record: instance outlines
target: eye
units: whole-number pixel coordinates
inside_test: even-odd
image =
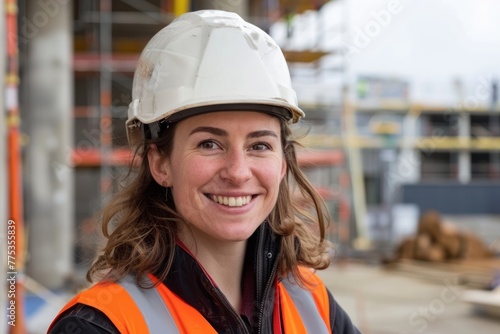
[[[260,142],[252,145],[251,149],[255,151],[260,151],[271,150],[272,148],[272,146],[270,144],[262,142]]]
[[[212,150],[220,148],[220,147],[214,140],[210,139],[206,140],[204,140],[198,144],[198,148],[199,147],[206,150]]]

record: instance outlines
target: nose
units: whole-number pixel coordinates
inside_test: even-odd
[[[240,184],[246,181],[251,178],[252,174],[250,163],[247,156],[243,150],[237,150],[235,149],[228,152],[224,157],[223,166],[220,173],[221,178],[230,182],[234,184]]]

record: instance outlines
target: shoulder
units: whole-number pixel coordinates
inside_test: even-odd
[[[50,334],[61,333],[71,333],[94,334],[119,334],[118,330],[104,313],[97,309],[83,304],[78,303],[61,314],[54,323],[48,333]]]
[[[125,287],[127,286],[121,282],[101,282],[81,292],[68,302],[56,318],[50,328],[49,333],[61,333],[53,330],[57,324],[61,329],[68,328],[61,332],[72,332],[68,329],[76,328],[76,332],[81,333],[102,333],[99,331],[96,332],[91,330],[95,327],[102,328],[101,323],[103,321],[112,325],[111,327],[119,329],[115,333],[127,332],[128,328],[144,329],[147,328],[143,315],[130,292]],[[80,327],[90,331],[77,331]],[[97,323],[93,320],[97,319]]]
[[[333,333],[342,334],[360,334],[359,330],[353,324],[349,316],[341,306],[337,302],[325,284],[318,275],[316,275],[314,270],[306,267],[299,267],[299,271],[302,277],[305,281],[307,285],[311,290],[318,306],[325,313],[329,315],[329,319],[330,327]]]

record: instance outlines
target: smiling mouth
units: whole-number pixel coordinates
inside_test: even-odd
[[[251,201],[252,197],[251,195],[245,196],[232,197],[213,195],[207,195],[211,200],[219,204],[231,207],[241,207],[247,204]]]

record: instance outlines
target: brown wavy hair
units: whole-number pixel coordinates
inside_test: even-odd
[[[102,232],[107,242],[88,272],[87,279],[90,283],[96,280],[117,280],[130,273],[136,275],[139,285],[141,277],[150,273],[154,274],[160,282],[165,279],[170,269],[174,256],[178,226],[184,222],[182,217],[177,213],[172,197],[167,189],[156,182],[151,175],[147,156],[150,146],[155,144],[163,156],[168,157],[172,152],[176,123],[172,123],[156,140],[145,140],[143,144],[137,147],[127,177],[132,180],[118,192],[104,208],[101,214]],[[287,172],[280,185],[277,203],[267,219],[273,231],[281,237],[282,247],[279,266],[279,274],[284,275],[291,273],[299,283],[304,283],[304,279],[299,273],[299,265],[317,269],[325,269],[330,263],[329,249],[331,244],[325,239],[325,229],[331,222],[331,218],[323,200],[298,166],[296,152],[297,140],[292,138],[292,131],[285,121],[281,119],[281,141],[287,166]],[[295,200],[300,197],[300,201]]]

